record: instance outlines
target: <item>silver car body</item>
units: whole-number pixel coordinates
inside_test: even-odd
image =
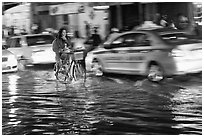
[[[17,60],[14,54],[9,51],[8,50],[4,48],[3,50],[2,48],[2,73],[9,72],[16,72],[18,69],[17,64]]]
[[[132,74],[147,75],[149,65],[152,63],[155,63],[162,67],[166,75],[177,75],[189,73],[194,73],[202,71],[202,42],[198,40],[189,40],[183,37],[185,42],[181,42],[169,43],[165,42],[165,36],[171,35],[175,35],[185,33],[178,31],[174,30],[162,31],[155,32],[151,30],[140,30],[136,31],[132,31],[121,33],[115,34],[108,39],[103,45],[87,54],[86,61],[87,70],[92,70],[92,65],[95,60],[99,61],[102,66],[102,71],[111,73],[128,74]],[[119,46],[115,47],[116,43],[120,43],[120,39],[124,38],[129,35],[135,36],[138,35],[146,35],[146,41],[144,41],[143,45],[133,44],[135,45],[130,46],[132,39],[126,39],[127,43],[129,42],[129,44],[123,46]],[[111,48],[106,48],[108,44]]]
[[[12,52],[16,55],[18,59],[23,59],[27,60],[27,63],[30,64],[44,64],[55,63],[55,54],[52,49],[52,42],[54,39],[54,37],[50,34],[29,34],[31,35],[27,35],[15,36],[9,39],[9,41],[8,46],[9,46],[8,50]]]

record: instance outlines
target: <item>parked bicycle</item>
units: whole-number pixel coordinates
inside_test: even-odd
[[[57,64],[55,64],[54,68],[56,79],[60,81],[61,82],[70,82],[74,80],[75,81],[80,80],[84,80],[85,83],[86,77],[86,69],[84,65],[83,64],[84,54],[84,50],[82,49],[78,49],[76,50],[72,50],[74,51],[67,50],[62,53],[63,59],[61,59],[61,64],[60,62],[59,68],[57,68]]]

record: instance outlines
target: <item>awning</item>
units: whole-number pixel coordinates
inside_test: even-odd
[[[93,7],[94,6],[108,6],[121,5],[126,5],[133,4],[133,2],[89,2],[89,6]]]

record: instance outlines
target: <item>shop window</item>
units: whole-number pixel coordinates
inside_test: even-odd
[[[63,15],[64,24],[67,25],[69,24],[68,15]]]

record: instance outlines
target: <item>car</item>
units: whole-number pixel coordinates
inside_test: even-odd
[[[52,43],[54,39],[53,35],[52,35],[48,33],[44,33],[39,34],[31,34],[16,36],[11,37],[7,42],[8,48],[8,50],[15,54],[18,60],[26,60],[26,64],[29,65],[29,64],[33,65],[38,64],[48,64],[55,63],[55,54],[52,49]]]
[[[185,32],[174,29],[168,28],[151,28],[149,29],[139,28],[129,31],[115,34],[108,38],[106,42],[105,42],[96,49],[88,53],[85,59],[87,71],[94,71],[97,75],[102,75],[105,73],[113,73],[133,75],[142,75],[147,77],[151,81],[157,82],[161,81],[167,77],[172,76],[184,75],[190,73],[195,73],[202,72],[202,41],[194,38]]]
[[[7,50],[5,45],[2,45],[2,73],[11,72],[17,72],[18,69],[17,64],[18,64],[17,59],[13,53]]]

